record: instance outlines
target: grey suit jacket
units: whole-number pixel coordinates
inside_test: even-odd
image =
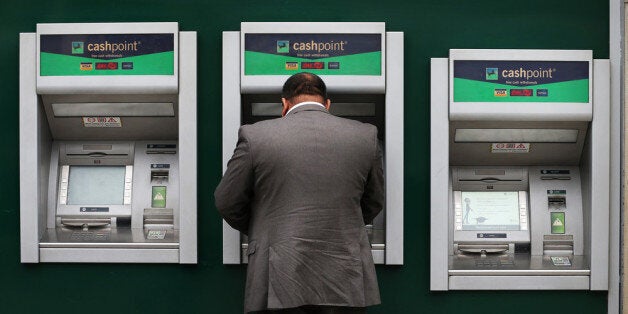
[[[224,176],[215,192],[216,207],[229,224],[249,236],[247,281],[245,295],[245,312],[296,307],[307,304],[362,307],[380,303],[379,291],[369,241],[364,227],[365,221],[369,222],[383,209],[384,195],[384,183],[381,151],[378,144],[376,126],[333,116],[320,106],[307,104],[293,110],[283,118],[264,121],[240,127],[237,146]]]

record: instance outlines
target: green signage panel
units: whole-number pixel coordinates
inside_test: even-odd
[[[454,60],[453,97],[453,102],[536,102],[559,103],[589,103],[589,62],[585,61],[495,61],[473,60]]]
[[[166,186],[153,186],[152,188],[151,207],[154,208],[165,208],[166,206]]]
[[[93,76],[116,75],[174,75],[175,62],[174,53],[174,34],[169,33],[165,34],[100,34],[40,35],[40,76]]]
[[[551,212],[551,233],[554,234],[564,234],[565,232],[565,213],[563,212]]]
[[[373,75],[378,76],[382,74],[382,42],[381,34],[245,34],[244,75],[291,75],[303,71],[310,72],[321,75]]]

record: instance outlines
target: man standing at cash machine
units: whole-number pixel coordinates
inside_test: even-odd
[[[242,126],[239,131],[238,143],[224,175],[215,192],[216,207],[229,225],[249,236],[247,277],[244,312],[259,311],[266,313],[366,313],[365,307],[381,303],[370,243],[364,226],[382,210],[384,202],[384,184],[382,158],[375,126],[333,116],[328,112],[330,105],[325,84],[320,77],[310,73],[299,73],[290,77],[285,83],[282,91],[283,117]]]

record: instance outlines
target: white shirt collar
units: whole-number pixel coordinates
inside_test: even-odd
[[[308,105],[312,104],[320,106],[324,108],[326,107],[322,104],[317,102],[309,101],[305,101],[307,102],[302,102],[297,104],[290,108],[286,114],[287,115],[292,111],[295,109],[304,105]]]

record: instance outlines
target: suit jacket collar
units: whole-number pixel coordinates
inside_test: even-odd
[[[323,112],[328,113],[327,109],[320,104],[312,102],[310,103],[306,103],[302,105],[297,108],[295,108],[289,112],[285,117],[295,114],[299,112],[308,111],[319,111]]]

